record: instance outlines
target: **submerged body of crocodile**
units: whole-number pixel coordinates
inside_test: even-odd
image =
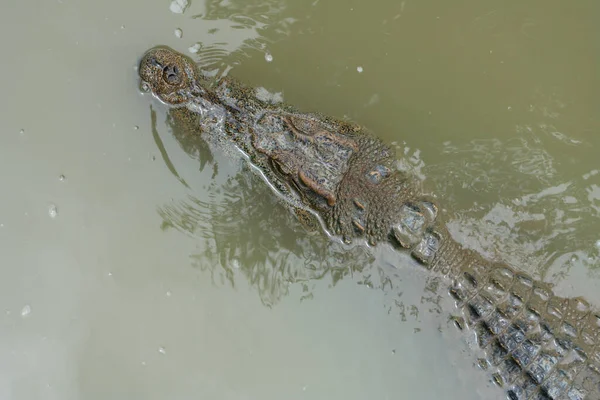
[[[385,240],[406,249],[424,266],[445,276],[450,284],[449,290],[464,315],[455,319],[460,328],[466,326],[476,331],[478,343],[486,356],[478,361],[482,368],[490,370],[494,381],[506,389],[509,399],[600,399],[600,316],[584,299],[556,297],[549,286],[505,265],[489,262],[476,253],[462,248],[452,240],[439,219],[436,204],[421,195],[411,179],[397,170],[394,151],[359,126],[319,115],[301,113],[288,106],[259,100],[253,91],[228,78],[210,84],[201,75],[193,61],[168,48],[156,47],[145,54],[139,66],[142,87],[170,107],[174,117],[197,133],[232,142],[247,155],[268,182],[283,198],[305,225],[314,227],[319,225],[330,234],[347,241],[364,238],[372,245]]]

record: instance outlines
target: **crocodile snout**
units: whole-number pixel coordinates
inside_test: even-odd
[[[192,60],[177,52],[165,46],[159,46],[149,50],[143,55],[139,65],[138,73],[140,78],[140,87],[142,91],[150,92],[156,97],[164,103],[171,105],[177,105],[190,101],[192,88],[197,78],[197,68],[195,64]]]

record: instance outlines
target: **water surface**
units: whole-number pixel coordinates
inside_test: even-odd
[[[321,236],[306,233],[243,162],[199,143],[184,142],[170,125],[164,109],[139,92],[135,67],[144,50],[161,43],[192,54],[206,71],[214,75],[229,74],[278,94],[301,109],[352,118],[395,146],[402,161],[437,197],[457,241],[556,285],[558,294],[583,295],[600,307],[599,249],[600,171],[597,154],[600,149],[599,4],[592,1],[565,2],[407,1],[192,1],[182,15],[169,11],[170,2],[57,1],[4,3],[0,17],[0,42],[3,48],[0,153],[4,175],[0,217],[0,312],[0,397],[8,399],[163,399],[167,398],[280,399],[504,398],[476,366],[470,337],[461,336],[446,319],[453,309],[441,282],[427,275],[410,258],[386,248],[346,248]]]

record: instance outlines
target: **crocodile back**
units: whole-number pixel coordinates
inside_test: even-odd
[[[479,347],[483,350],[484,357],[479,360],[479,366],[491,372],[493,382],[505,389],[510,400],[532,399],[541,400],[556,399],[583,400],[600,399],[600,315],[583,298],[567,298],[556,296],[549,285],[502,264],[489,262],[474,252],[460,248],[458,244],[449,239],[442,244],[435,260],[429,265],[430,269],[441,271],[451,279],[449,291],[463,315],[454,319],[458,327],[474,329]]]

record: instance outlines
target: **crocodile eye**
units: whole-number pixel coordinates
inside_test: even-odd
[[[162,66],[158,61],[156,58],[152,57],[149,61],[149,64],[156,67],[162,68]]]
[[[167,84],[172,85],[176,85],[180,84],[182,79],[181,80],[180,72],[178,67],[174,65],[168,65],[163,68],[163,79]]]

